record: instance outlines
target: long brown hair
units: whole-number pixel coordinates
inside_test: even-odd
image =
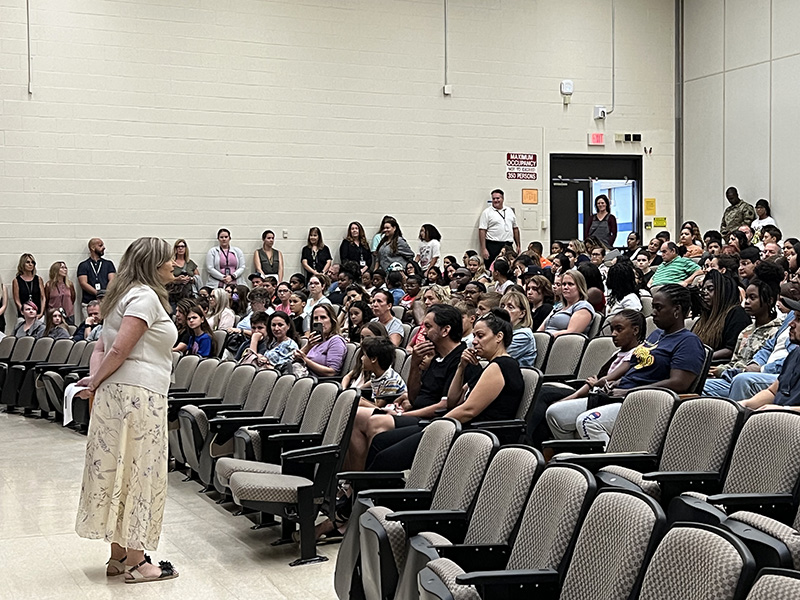
[[[66,267],[66,263],[63,261],[57,261],[50,265],[49,272],[49,279],[46,285],[46,293],[51,285],[57,284],[59,275],[59,272],[62,265]],[[71,291],[75,288],[72,282],[69,278],[65,276],[64,282],[67,287]]]
[[[347,235],[345,240],[358,246],[369,248],[369,245],[367,241],[364,228],[360,222],[355,221],[348,224]],[[351,233],[351,229],[353,225],[357,225],[359,233],[357,239],[353,239]]]
[[[395,228],[395,233],[390,239],[384,236],[378,245],[378,248],[388,242],[390,245],[391,250],[393,254],[397,254],[398,243],[398,239],[402,237],[402,233],[398,223],[393,217],[385,217],[381,227],[383,227],[387,222]]]
[[[311,248],[312,246],[310,241],[310,237],[312,233],[316,233],[318,237],[318,241],[317,244],[318,250],[322,250],[325,246],[323,241],[323,237],[321,231],[319,227],[313,226],[309,230],[307,241],[307,247]]]

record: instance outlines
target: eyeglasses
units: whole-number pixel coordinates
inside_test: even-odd
[[[186,245],[182,244],[180,244],[176,246],[176,249],[185,248],[186,248]]]

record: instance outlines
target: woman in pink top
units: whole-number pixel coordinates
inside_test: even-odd
[[[62,309],[68,323],[74,326],[74,304],[76,295],[75,287],[68,277],[68,271],[66,263],[62,261],[57,261],[51,265],[49,272],[49,279],[45,286],[45,299],[47,312],[51,309]]]

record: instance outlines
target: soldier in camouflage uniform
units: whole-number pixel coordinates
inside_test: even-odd
[[[757,217],[753,206],[739,198],[738,191],[735,187],[729,187],[726,191],[726,197],[731,206],[727,207],[724,212],[721,223],[720,230],[726,243],[731,232],[735,231],[742,225],[750,225],[752,221]]]

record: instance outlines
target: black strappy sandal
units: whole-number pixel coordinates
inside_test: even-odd
[[[159,576],[155,577],[147,577],[140,572],[139,568],[150,561],[146,558],[135,566],[128,569],[125,574],[131,574],[131,578],[126,577],[125,582],[127,584],[144,583],[148,582],[161,581],[177,578],[179,574],[172,564],[167,561],[159,561],[159,565],[161,572]]]

